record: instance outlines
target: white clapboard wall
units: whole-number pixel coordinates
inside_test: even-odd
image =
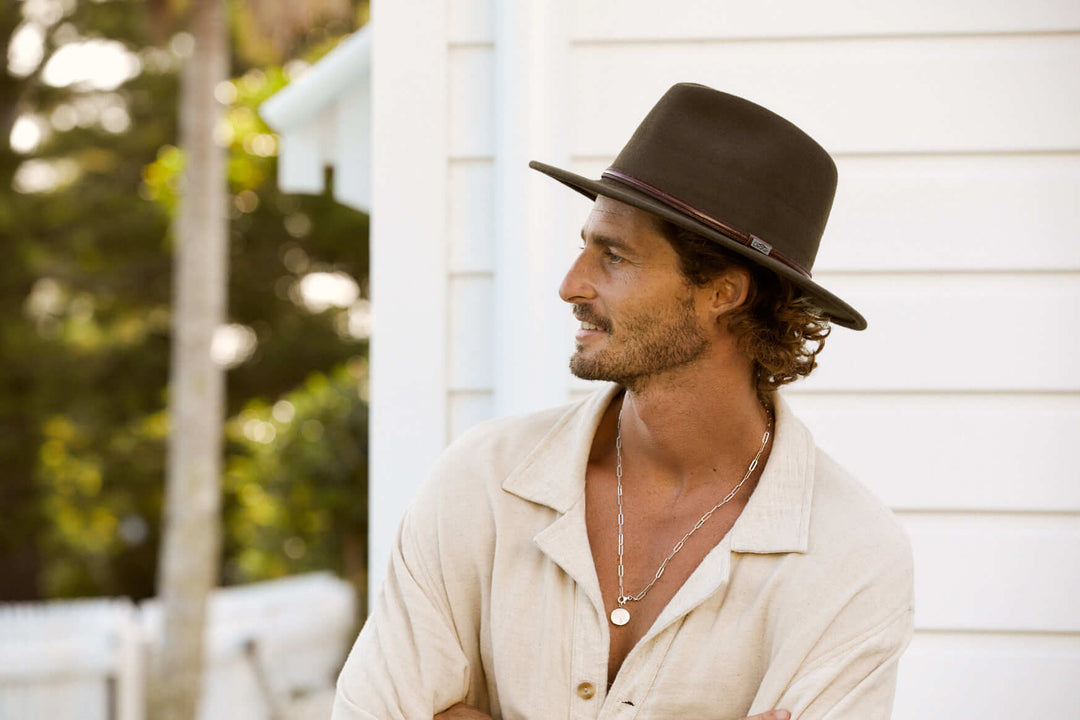
[[[557,281],[575,253],[588,201],[524,167],[532,157],[597,176],[656,99],[675,81],[697,81],[747,97],[788,116],[837,157],[841,184],[814,276],[864,312],[871,327],[861,334],[837,328],[813,377],[785,393],[823,446],[891,505],[911,534],[916,560],[917,634],[903,662],[895,712],[899,720],[943,720],[965,715],[987,720],[1076,716],[1080,693],[1080,469],[1071,451],[1080,434],[1080,4],[1073,0],[946,0],[936,3],[841,0],[732,3],[710,0],[458,0],[376,6],[374,273],[381,273],[378,247],[393,233],[433,233],[444,242],[401,250],[402,267],[435,274],[422,298],[433,311],[445,300],[446,314],[420,315],[401,333],[433,335],[414,361],[431,366],[418,379],[435,394],[419,415],[445,423],[444,442],[491,415],[558,403],[590,391],[565,373],[573,323],[556,294]],[[428,462],[426,444],[407,473],[395,475],[393,496],[374,497],[373,577],[379,577],[396,520]],[[397,299],[407,309],[418,286],[406,283]],[[390,388],[416,369],[386,370]],[[397,133],[404,128],[415,141],[404,149]],[[377,360],[373,396],[380,393]]]

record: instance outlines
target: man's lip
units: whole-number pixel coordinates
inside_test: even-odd
[[[599,325],[586,321],[581,321],[574,338],[580,343],[590,338],[595,338],[608,335],[608,331]]]
[[[597,316],[593,316],[591,313],[579,308],[579,310],[573,313],[574,317],[581,325],[581,330],[592,331],[609,332],[609,326],[603,319]]]

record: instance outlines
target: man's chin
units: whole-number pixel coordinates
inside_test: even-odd
[[[594,381],[621,382],[621,377],[618,377],[602,364],[593,359],[584,357],[580,350],[570,358],[569,367],[572,374],[576,377],[583,380]]]
[[[583,380],[595,380],[602,379],[597,376],[598,368],[591,362],[583,357],[581,348],[579,347],[577,352],[571,356],[569,363],[569,368],[572,374],[576,377]]]

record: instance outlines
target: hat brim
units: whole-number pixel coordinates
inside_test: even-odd
[[[867,326],[867,320],[850,305],[818,284],[786,265],[736,241],[684,213],[630,187],[608,179],[592,180],[568,171],[536,161],[530,161],[529,167],[547,175],[594,201],[599,194],[617,200],[654,214],[681,227],[701,235],[789,280],[813,300],[815,305],[835,324],[855,330],[864,330]]]

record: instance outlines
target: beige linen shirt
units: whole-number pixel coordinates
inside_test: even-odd
[[[402,523],[384,586],[339,678],[333,720],[405,718],[423,720],[461,700],[503,719],[735,719],[776,708],[790,709],[795,720],[884,720],[890,717],[898,660],[912,633],[912,563],[908,539],[888,510],[815,445],[808,431],[778,397],[774,446],[758,485],[734,527],[703,560],[624,661],[610,689],[607,685],[608,624],[585,527],[585,471],[594,432],[618,388],[610,387],[570,407],[488,422],[470,431],[443,454]]]

